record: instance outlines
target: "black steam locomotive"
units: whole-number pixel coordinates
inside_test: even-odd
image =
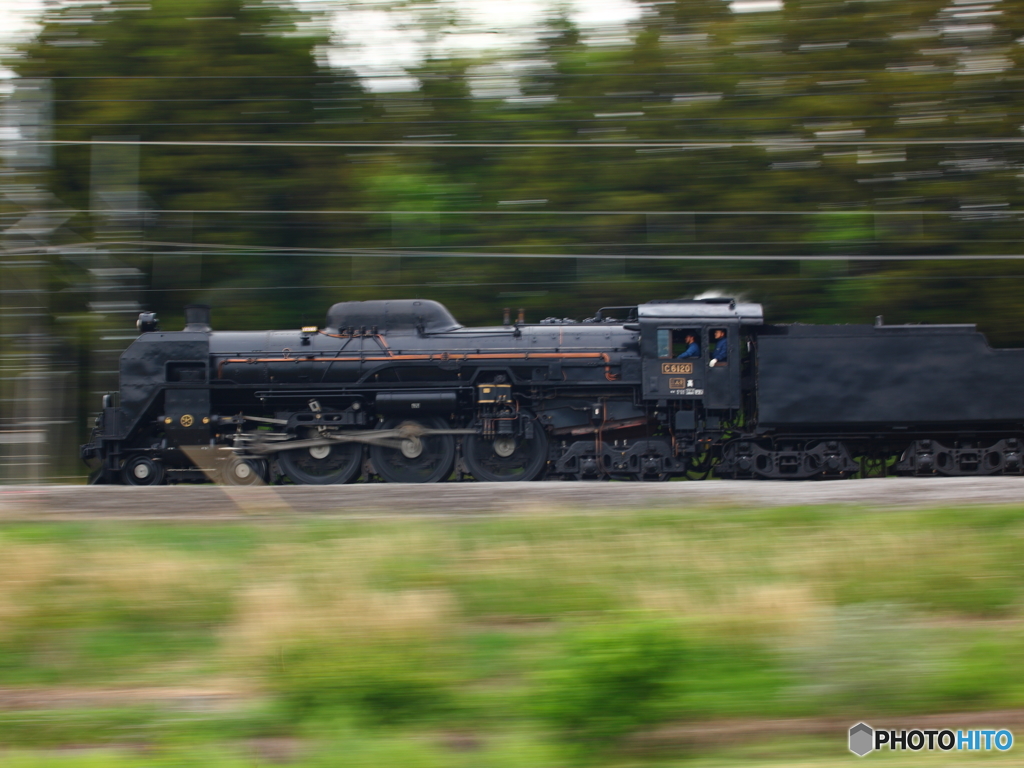
[[[106,396],[90,442],[82,447],[82,457],[93,467],[92,482],[143,485],[183,482],[334,484],[365,478],[413,484],[471,477],[481,481],[521,481],[541,478],[665,480],[678,477],[781,478],[843,478],[858,474],[971,475],[1022,473],[1024,350],[993,349],[973,325],[803,325],[764,325],[761,305],[725,299],[659,301],[604,309],[583,322],[550,318],[534,325],[506,318],[504,326],[463,328],[441,304],[425,300],[342,302],[331,307],[324,326],[291,331],[212,332],[208,306],[189,306],[184,331],[161,332],[152,313],[139,316],[140,335],[120,358],[120,393]]]

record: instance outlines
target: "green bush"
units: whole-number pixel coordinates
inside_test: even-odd
[[[392,724],[435,716],[451,709],[453,701],[452,688],[455,681],[450,661],[439,661],[421,649],[382,644],[374,647],[341,647],[305,646],[286,651],[272,664],[268,676],[271,689],[290,720],[298,722],[338,715],[348,715],[372,724]]]
[[[1024,667],[1019,663],[1024,651],[1024,635],[1019,628],[994,630],[946,630],[946,641],[952,645],[952,652],[946,660],[936,678],[934,689],[929,692],[932,701],[950,708],[969,709],[1019,707],[1024,701]]]
[[[673,623],[647,621],[639,624],[612,625],[578,631],[569,637],[561,654],[550,667],[539,674],[533,707],[540,719],[557,731],[559,736],[582,745],[598,747],[610,743],[631,732],[662,720],[678,697],[681,673],[687,665],[688,647]]]

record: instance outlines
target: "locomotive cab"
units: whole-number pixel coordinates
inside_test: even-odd
[[[684,401],[701,402],[706,409],[723,410],[739,409],[741,403],[740,373],[741,327],[762,324],[762,308],[756,304],[739,304],[733,299],[711,299],[652,302],[637,307],[641,330],[641,347],[643,359],[642,391],[644,399],[679,403]],[[717,360],[715,356],[719,340],[715,331],[722,331],[729,353],[727,360]],[[694,350],[689,340],[691,336],[699,349]]]

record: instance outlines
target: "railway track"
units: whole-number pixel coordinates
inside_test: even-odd
[[[478,515],[575,513],[606,510],[749,508],[777,506],[836,505],[891,509],[988,504],[997,505],[1024,504],[1024,475],[975,478],[894,478],[817,482],[756,481],[717,481],[678,483],[545,482],[524,483],[376,484],[309,486],[230,487],[209,485],[144,487],[49,485],[0,487],[0,521],[108,519],[163,520],[225,520],[258,517],[286,518],[295,515],[373,518],[429,516],[454,518]]]

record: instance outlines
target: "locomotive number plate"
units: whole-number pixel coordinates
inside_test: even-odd
[[[661,372],[664,374],[673,374],[684,375],[693,373],[693,363],[680,363],[676,362],[668,363],[661,363]]]

